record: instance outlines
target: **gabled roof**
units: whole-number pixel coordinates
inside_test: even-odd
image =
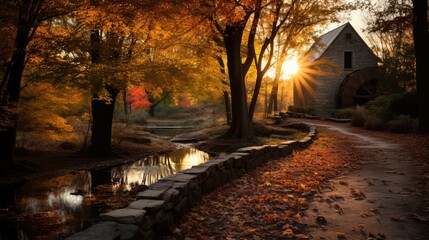
[[[330,31],[319,37],[316,41],[307,52],[305,55],[306,55],[310,54],[309,59],[311,61],[315,60],[321,57],[325,52],[328,48],[346,27],[348,25],[352,26],[349,22],[345,24]]]

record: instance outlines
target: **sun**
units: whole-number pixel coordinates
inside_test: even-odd
[[[289,79],[295,75],[299,72],[300,68],[298,61],[295,59],[289,59],[284,62],[282,68],[283,76],[282,74],[283,79]]]

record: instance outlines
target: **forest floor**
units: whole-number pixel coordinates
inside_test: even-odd
[[[307,149],[295,151],[293,155],[272,161],[210,193],[176,225],[165,239],[345,239],[426,239],[429,234],[429,135],[403,135],[369,131],[351,127],[346,124],[304,120],[318,126],[318,139]]]
[[[368,131],[351,127],[346,124],[309,120],[303,120],[318,126],[318,139],[306,149],[296,151],[291,156],[271,161],[205,196],[203,200],[186,215],[178,225],[172,227],[170,235],[165,239],[374,239],[425,239],[429,232],[429,135],[396,134]],[[116,148],[117,156],[95,159],[72,152],[33,152],[25,153],[18,157],[21,163],[29,167],[28,171],[1,173],[0,184],[9,185],[18,178],[31,179],[57,175],[73,171],[114,165],[133,160],[144,155],[171,150],[176,146],[154,136],[150,144],[128,144],[123,148]],[[206,141],[198,147],[206,151],[216,153],[228,152],[241,146],[241,142],[220,141],[219,134],[227,129],[224,127],[217,127],[181,136]],[[256,140],[254,144],[262,144],[270,139],[268,134],[281,134],[283,130],[274,127],[269,130],[259,125],[255,128],[257,133],[265,132],[265,140]]]

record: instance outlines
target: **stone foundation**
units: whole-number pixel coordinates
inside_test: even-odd
[[[155,239],[168,231],[169,226],[180,219],[187,211],[199,202],[204,194],[208,193],[230,181],[259,166],[270,160],[291,155],[293,150],[305,148],[311,144],[316,135],[316,127],[310,125],[310,130],[307,136],[298,141],[285,141],[278,145],[272,145],[256,146],[241,148],[235,152],[223,157],[210,160],[207,162],[164,178],[153,184],[145,191],[138,193],[137,200],[129,204],[128,208],[118,209],[105,213],[100,214],[101,222],[71,236],[67,240],[78,240],[89,239],[93,240],[118,239]]]

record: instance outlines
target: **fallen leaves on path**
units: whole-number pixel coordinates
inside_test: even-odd
[[[308,206],[308,202],[324,187],[320,184],[325,180],[337,176],[347,169],[355,165],[355,160],[359,159],[351,149],[353,145],[343,137],[322,132],[314,143],[307,149],[295,152],[292,156],[272,161],[250,172],[226,185],[203,197],[202,201],[187,214],[183,218],[179,224],[173,227],[171,233],[164,239],[297,239],[308,239],[303,231],[304,226],[301,222],[301,217]]]

